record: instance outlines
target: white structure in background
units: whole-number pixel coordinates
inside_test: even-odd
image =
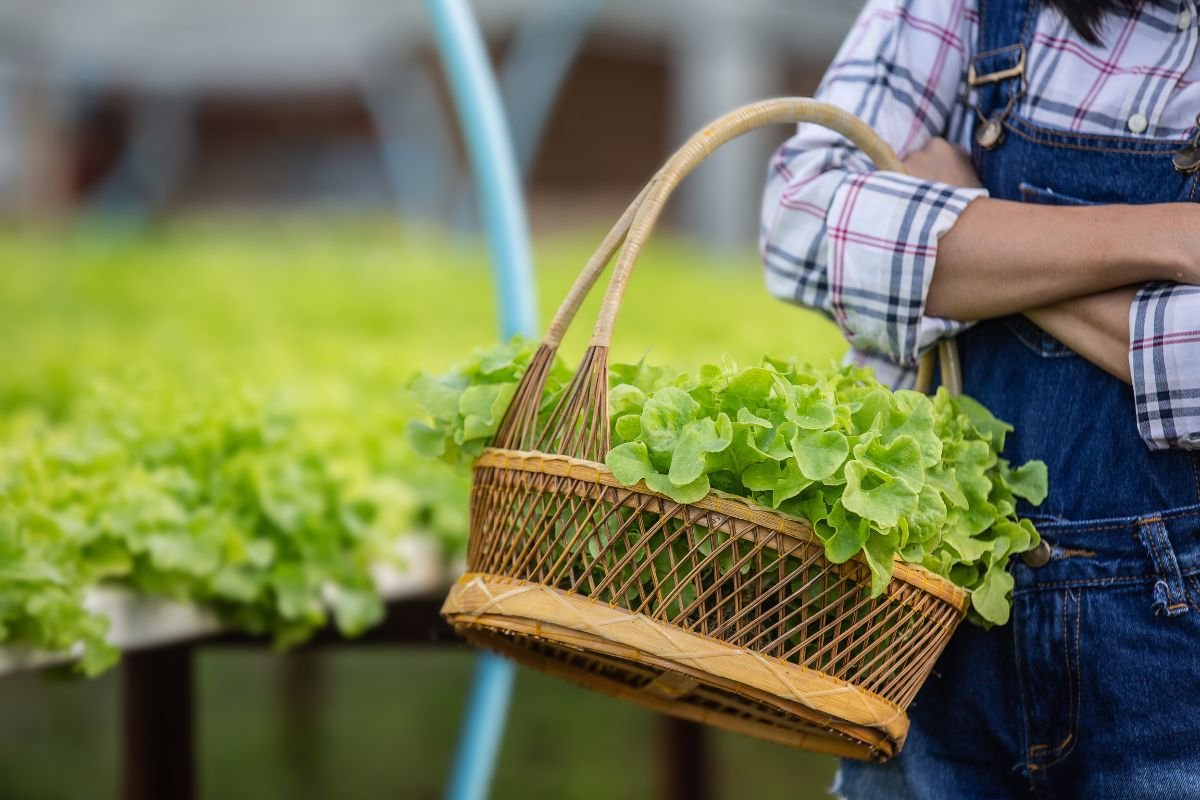
[[[142,594],[118,587],[96,587],[88,591],[84,603],[90,611],[108,618],[110,624],[106,639],[115,648],[122,651],[131,651],[202,639],[222,632],[225,628],[212,611],[200,606]],[[382,563],[372,568],[372,576],[384,602],[393,602],[415,597],[426,597],[443,593],[465,568],[465,563],[448,564],[440,542],[433,536],[417,532],[410,533],[396,540],[395,551],[400,566]],[[72,662],[79,657],[80,651],[49,653],[22,646],[0,646],[0,675]],[[328,610],[331,614],[333,587],[327,587]]]
[[[45,184],[47,176],[18,173],[44,168],[44,159],[26,157],[55,130],[53,103],[28,103],[29,87],[49,86],[78,93],[115,87],[140,96],[209,92],[254,95],[333,89],[366,91],[384,77],[403,87],[389,71],[408,54],[427,49],[431,41],[421,5],[417,0],[203,0],[0,0],[0,208],[14,204],[14,195]],[[672,137],[679,142],[702,123],[742,103],[786,91],[784,65],[801,61],[817,65],[829,59],[862,2],[821,0],[609,0],[594,24],[617,41],[636,41],[665,48],[672,63]],[[725,149],[685,187],[683,203],[688,226],[722,244],[743,244],[752,233],[769,141],[778,141],[778,135],[762,134]],[[485,31],[502,35],[545,3],[569,3],[575,0],[478,0],[475,5]],[[30,113],[49,114],[51,119],[25,121]],[[432,152],[446,144],[433,141]]]

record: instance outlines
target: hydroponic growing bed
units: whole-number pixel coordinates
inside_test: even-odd
[[[100,232],[0,237],[0,335],[8,346],[0,381],[0,603],[0,673],[53,665],[79,672],[83,645],[71,634],[80,624],[107,643],[94,671],[123,659],[127,797],[153,796],[154,788],[192,786],[191,643],[297,642],[314,633],[323,646],[336,643],[336,609],[328,600],[329,575],[359,589],[360,641],[385,645],[455,640],[436,615],[446,585],[455,577],[466,532],[466,477],[412,456],[403,431],[418,410],[405,386],[418,369],[439,369],[494,337],[493,302],[482,248],[463,248],[395,229],[393,221],[249,224],[220,221],[180,224],[130,242]],[[671,329],[651,357],[666,362],[694,359],[718,338],[736,358],[749,358],[767,347],[833,361],[844,348],[834,328],[814,315],[779,304],[763,304],[759,267],[750,255],[741,263],[716,262],[679,243],[667,243],[648,253],[641,294],[626,307],[627,320],[648,330]],[[595,237],[585,234],[545,244],[538,253],[545,298],[557,296],[570,282]],[[256,502],[210,502],[194,495],[197,453],[225,470],[241,463],[241,488],[265,490]],[[220,506],[233,516],[220,547],[189,548],[191,530]],[[705,317],[664,308],[657,298],[689,293],[724,298],[721,316]],[[243,602],[222,573],[237,559],[265,590]],[[696,731],[668,725],[679,776],[698,747]],[[273,541],[272,557],[244,566],[257,541]],[[281,592],[278,576],[305,575],[298,593]],[[137,455],[117,457],[111,451],[114,436]],[[193,441],[191,455],[165,443]],[[645,353],[629,349],[618,356],[634,361]]]
[[[78,668],[94,674],[111,666],[118,648],[227,628],[271,636],[281,645],[295,644],[331,622],[351,636],[380,620],[384,601],[451,579],[465,539],[466,476],[414,458],[403,432],[416,409],[405,387],[413,372],[453,361],[492,334],[490,287],[480,269],[479,251],[464,251],[371,224],[238,230],[223,222],[219,237],[206,225],[185,226],[133,243],[88,233],[64,238],[11,236],[0,243],[0,330],[9,352],[0,380],[0,577],[0,669],[45,661],[44,653],[83,656]],[[687,292],[726,298],[721,319],[667,313],[654,301],[629,307],[630,323],[646,329],[671,327],[674,350],[653,354],[659,359],[684,358],[718,335],[736,357],[761,350],[764,339],[833,358],[842,347],[831,327],[812,316],[781,305],[763,305],[756,266],[705,265],[683,246],[668,246],[653,253],[645,273],[648,298]],[[588,238],[549,246],[544,257],[549,296],[568,280]],[[726,325],[741,306],[759,330]]]

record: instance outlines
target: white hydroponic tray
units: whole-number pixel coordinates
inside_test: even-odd
[[[212,612],[201,606],[148,596],[117,587],[99,587],[89,591],[85,603],[90,610],[108,617],[110,624],[108,641],[123,652],[197,639],[220,632],[224,628]],[[388,602],[438,593],[446,589],[461,568],[448,566],[439,542],[432,537],[414,534],[400,538],[395,546],[403,567],[381,565],[373,569],[373,577],[384,599]],[[26,647],[0,647],[0,675],[66,663],[76,656],[71,653],[49,653]]]

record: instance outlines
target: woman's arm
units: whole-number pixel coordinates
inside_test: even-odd
[[[974,201],[960,216],[953,228],[941,239],[927,303],[929,314],[961,320],[975,320],[1020,313],[1126,286],[1164,280],[1200,283],[1200,209],[1191,204],[1115,205],[1076,207],[1038,205],[986,198]],[[1104,299],[1076,306],[1080,319],[1093,309],[1108,310],[1114,301],[1106,294]],[[1121,295],[1132,301],[1132,291]],[[1128,343],[1128,322],[1123,329]]]
[[[1039,205],[983,198],[971,203],[940,241],[926,308],[928,314],[959,320],[977,320],[1036,310],[1037,322],[1084,356],[1120,338],[1128,349],[1128,310],[1135,290],[1109,292],[1117,288],[1164,280],[1200,284],[1200,209],[1192,204],[1112,205],[1077,207]],[[905,159],[905,167],[913,176],[969,188],[981,186],[967,155],[939,137]],[[1101,365],[1108,369],[1116,363],[1109,351]],[[1069,300],[1079,301],[1056,309],[1049,306]],[[1127,362],[1119,377],[1130,380]],[[1121,300],[1125,302],[1124,313],[1117,314]]]
[[[1200,287],[1176,284],[1157,284],[1140,288],[1129,312],[1130,339],[1129,354],[1138,426],[1144,440],[1151,449],[1178,448],[1200,450]]]
[[[1123,288],[1026,312],[1031,320],[1084,357],[1132,386],[1139,431],[1150,449],[1200,449],[1200,288],[1172,283]]]
[[[986,214],[975,215],[972,222],[965,212],[944,241],[962,235],[962,241],[940,249],[930,303],[945,289],[950,289],[948,304],[990,315],[1006,308],[1027,306],[1029,302],[1012,297],[1032,285],[1053,293],[1069,289],[1080,276],[1125,281],[1144,270],[1169,282],[1118,288],[1023,311],[1030,319],[1084,357],[1127,383],[1132,383],[1138,429],[1149,448],[1200,449],[1200,289],[1197,285],[1195,230],[1198,210],[1192,203],[1154,206],[1116,206],[1076,209],[1042,206],[1027,207],[1037,215],[1021,225],[1012,209],[994,208],[1001,234],[968,227],[984,223]],[[939,139],[906,159],[906,166],[913,174],[965,186],[979,184],[966,155]],[[1042,252],[1027,253],[1029,238],[1060,259],[1058,274],[1040,283],[1021,272],[1043,257]],[[1058,212],[1090,211],[1111,229],[1082,237],[1076,221]],[[937,285],[956,269],[967,284],[987,296],[975,298],[955,287]],[[985,265],[984,276],[962,277],[975,264]],[[1126,264],[1111,279],[1114,265]],[[1000,261],[1017,266],[1005,272]]]
[[[818,126],[803,124],[773,159],[763,202],[761,248],[768,289],[782,299],[825,311],[857,349],[883,355],[901,365],[914,366],[921,352],[940,338],[968,326],[925,315],[925,297],[941,236],[951,229],[963,208],[985,192],[878,170],[862,152],[839,135]],[[817,98],[849,110],[869,123],[901,156],[920,149],[932,136],[969,127],[964,76],[973,33],[972,20],[976,2],[948,3],[944,0],[869,0],[822,82]]]
[[[1131,383],[1130,354],[1130,309],[1138,290],[1135,286],[1122,288],[1027,311],[1026,316],[1033,322],[1085,358],[1126,383]]]

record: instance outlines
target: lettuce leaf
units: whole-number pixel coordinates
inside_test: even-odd
[[[1047,497],[1047,472],[1041,461],[1014,468],[1000,455],[1011,428],[970,397],[951,397],[943,388],[933,398],[909,391],[890,391],[864,369],[848,366],[819,369],[771,358],[743,369],[728,358],[686,374],[645,363],[612,365],[608,398],[612,447],[604,461],[620,483],[641,484],[680,503],[696,502],[714,487],[809,520],[833,564],[859,557],[870,570],[872,593],[885,591],[897,559],[916,562],[972,592],[971,619],[984,627],[1008,620],[1012,582],[1006,571],[1009,558],[1039,545],[1037,530],[1016,514],[1019,499],[1036,506]],[[460,464],[477,454],[492,435],[532,348],[515,344],[494,357],[485,354],[450,375],[415,379],[411,386],[431,419],[411,423],[410,440],[417,451]],[[569,376],[556,366],[546,390],[556,401]]]

